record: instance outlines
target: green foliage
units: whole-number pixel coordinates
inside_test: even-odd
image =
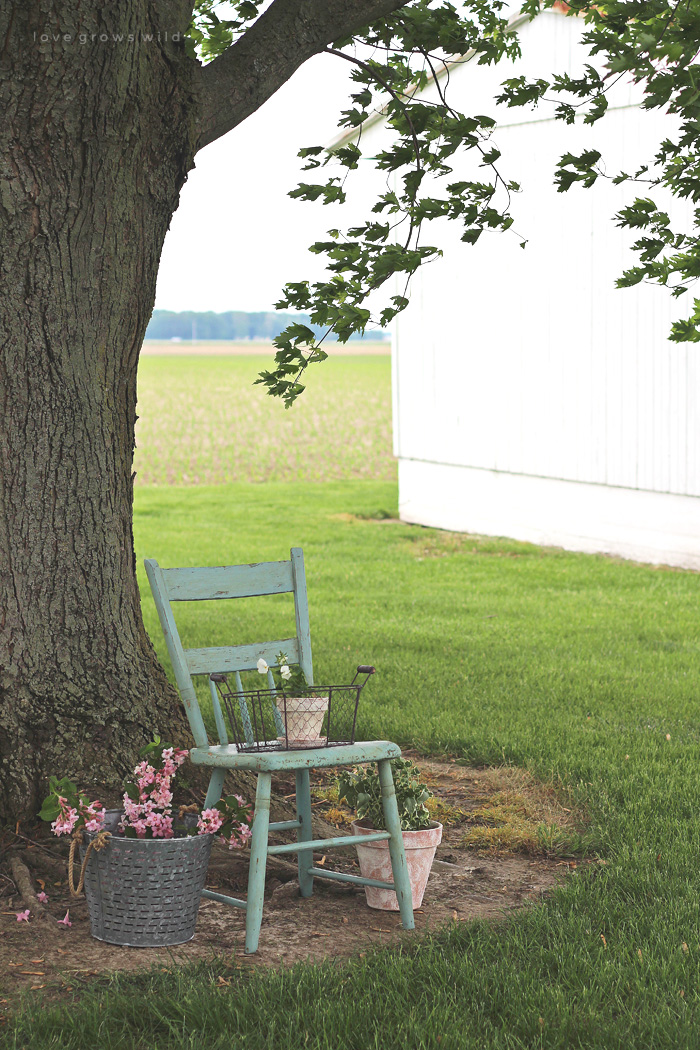
[[[90,801],[84,793],[80,792],[74,782],[67,777],[60,779],[52,775],[49,779],[49,786],[50,792],[44,801],[38,815],[40,819],[49,822],[55,821],[59,815],[61,808],[58,797],[65,798],[70,806],[77,809],[82,805],[87,806]]]
[[[392,144],[371,159],[379,172],[397,176],[395,185],[379,195],[366,221],[343,232],[335,228],[309,249],[326,257],[328,278],[314,282],[289,282],[276,308],[306,312],[320,335],[293,322],[275,337],[275,364],[256,379],[289,408],[305,389],[301,378],[308,365],[326,360],[321,344],[332,332],[341,343],[364,331],[372,320],[385,327],[407,304],[406,287],[418,267],[441,256],[440,248],[421,243],[424,224],[445,217],[461,224],[463,242],[475,245],[485,230],[506,231],[511,227],[510,195],[519,188],[498,172],[500,153],[490,140],[495,120],[483,114],[467,115],[454,109],[447,97],[447,63],[457,57],[483,64],[519,56],[518,37],[510,26],[503,0],[469,0],[458,7],[444,0],[412,0],[394,12],[324,50],[353,65],[350,104],[341,114],[338,126],[356,134],[329,151],[315,145],[299,150],[307,170],[319,173],[332,164],[333,172],[318,181],[301,183],[290,196],[330,206],[346,202],[346,176],[362,162],[362,124],[380,108],[394,136]],[[665,0],[612,0],[601,3],[573,0],[569,14],[585,16],[588,30],[584,38],[592,58],[603,62],[603,72],[589,62],[580,77],[554,71],[550,79],[518,77],[505,80],[499,100],[512,106],[537,105],[550,90],[557,99],[556,118],[594,124],[607,113],[609,88],[624,76],[643,86],[645,109],[663,109],[681,120],[678,133],[661,143],[653,163],[632,174],[621,171],[613,181],[639,180],[700,203],[700,65],[696,60],[700,38],[700,5],[695,1],[677,5]],[[648,198],[636,200],[616,217],[620,226],[648,231],[634,246],[642,265],[628,269],[617,283],[623,288],[647,279],[669,287],[680,296],[700,274],[700,221],[697,212],[690,230],[671,231],[664,210]],[[261,0],[236,0],[226,7],[229,18],[217,17],[218,0],[197,0],[188,43],[206,61],[219,55],[248,29],[262,8]],[[562,193],[575,184],[590,189],[604,173],[599,152],[589,149],[577,157],[568,153],[558,162],[554,180]],[[487,181],[449,181],[456,158],[475,149],[488,173]],[[374,320],[365,302],[397,273],[406,279],[402,294],[389,295]],[[674,325],[672,339],[696,340],[700,331],[700,299],[689,320]],[[557,0],[527,0],[522,10],[532,18]],[[428,100],[421,93],[432,83],[438,99]]]
[[[278,668],[273,671],[277,686],[287,697],[307,697],[312,689],[307,682],[303,671],[298,664],[289,664],[287,653],[280,652],[277,657]]]
[[[572,0],[571,14],[584,16],[588,27],[584,39],[592,56],[600,56],[603,72],[588,64],[582,77],[556,74],[550,81],[519,78],[506,82],[500,100],[514,106],[536,104],[550,88],[559,97],[570,95],[574,103],[560,102],[555,116],[571,124],[580,115],[584,123],[595,124],[607,111],[606,93],[623,77],[643,87],[643,109],[659,109],[678,118],[678,130],[660,144],[654,158],[634,173],[620,172],[612,177],[613,182],[639,181],[651,189],[662,188],[681,199],[700,202],[700,65],[697,60],[700,37],[700,5],[696,2],[678,4],[663,0],[614,0],[600,4]],[[615,217],[620,228],[648,231],[633,244],[641,264],[627,268],[616,284],[623,289],[647,281],[668,287],[674,296],[683,295],[700,274],[700,210],[695,211],[689,229],[672,231],[668,214],[648,195],[636,199]],[[589,189],[604,173],[600,155],[591,149],[578,157],[568,154],[559,161],[555,178],[559,191],[567,191],[575,182]],[[700,341],[700,301],[695,300],[689,318],[673,324],[670,337],[673,341]],[[552,7],[556,0],[545,0],[544,7]]]
[[[326,359],[320,344],[332,332],[341,343],[364,331],[371,320],[385,327],[408,303],[406,294],[390,294],[374,319],[365,304],[369,295],[399,273],[408,282],[419,266],[442,255],[440,248],[420,243],[424,223],[447,216],[463,226],[462,240],[473,245],[485,230],[506,230],[513,224],[507,208],[515,184],[507,184],[496,169],[500,154],[489,141],[495,121],[486,115],[465,116],[451,107],[439,76],[449,55],[470,55],[483,64],[519,54],[517,39],[502,13],[504,3],[473,0],[464,8],[431,0],[414,0],[387,18],[367,27],[350,40],[339,40],[327,51],[353,64],[351,106],[341,114],[340,128],[357,129],[379,105],[395,135],[393,143],[372,159],[379,172],[398,174],[398,188],[380,193],[366,221],[345,231],[330,229],[328,240],[316,242],[309,250],[326,257],[329,276],[325,281],[288,283],[276,308],[308,312],[312,323],[325,329],[325,335],[314,340],[289,325],[276,339],[275,368],[261,372],[258,381],[290,407],[304,389],[300,376],[310,364]],[[321,200],[325,206],[346,201],[345,176],[362,161],[361,134],[357,141],[344,142],[330,151],[314,145],[299,151],[307,170],[341,168],[323,181],[301,183],[290,195],[303,201]],[[476,150],[490,173],[488,181],[449,181],[455,157],[467,150]],[[438,102],[414,96],[431,82],[437,86]],[[372,57],[362,60],[351,50],[350,44],[372,48]]]
[[[186,36],[186,46],[191,57],[199,57],[205,62],[211,61],[220,55],[245,32],[256,19],[264,4],[263,0],[229,0],[224,4],[219,0],[195,0],[191,21]],[[230,17],[219,18],[216,10],[223,8]]]
[[[383,811],[381,789],[377,767],[370,765],[343,770],[336,779],[339,801],[345,801],[356,813],[359,820],[368,820],[375,829],[384,830],[386,826]],[[431,817],[426,803],[430,797],[430,790],[420,781],[420,770],[407,759],[395,759],[391,764],[398,809],[402,830],[417,830],[430,827]]]

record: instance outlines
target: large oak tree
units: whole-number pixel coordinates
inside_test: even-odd
[[[216,60],[203,67],[182,43],[193,5],[177,0],[38,0],[2,0],[0,7],[0,220],[1,232],[0,375],[0,816],[27,816],[35,812],[46,773],[69,771],[91,785],[117,778],[155,728],[171,725],[179,707],[142,624],[132,536],[132,465],[139,352],[154,302],[158,264],[165,235],[196,152],[240,123],[268,99],[306,59],[400,5],[396,0],[278,0]]]
[[[357,90],[340,123],[357,128],[380,100],[396,142],[376,159],[377,167],[399,175],[366,222],[313,247],[328,256],[329,280],[288,286],[281,304],[308,310],[343,339],[367,324],[366,296],[396,272],[410,273],[439,250],[420,244],[423,222],[444,215],[463,224],[463,240],[475,244],[484,228],[509,228],[508,195],[516,186],[501,175],[488,116],[466,116],[451,109],[439,72],[445,55],[470,55],[489,63],[518,50],[498,0],[469,0],[458,9],[442,0],[234,0],[220,21],[215,0],[0,0],[0,818],[35,814],[48,773],[70,773],[85,785],[115,786],[153,729],[167,730],[177,723],[179,706],[142,625],[132,537],[133,456],[138,355],[154,301],[158,263],[165,235],[197,151],[234,128],[256,110],[310,57],[326,49],[352,64]],[[621,74],[645,83],[645,104],[676,110],[681,131],[662,144],[653,170],[622,175],[664,184],[675,193],[700,199],[698,53],[699,1],[623,0],[578,7],[589,17],[591,51],[603,56],[602,73],[590,67],[582,79],[512,80],[503,93],[511,105],[535,104],[550,91],[573,98],[558,108],[561,119],[602,117],[608,85]],[[646,196],[621,214],[620,223],[647,232],[637,243],[641,263],[621,281],[655,280],[684,289],[700,272],[697,229],[672,233],[667,216]],[[275,365],[261,380],[290,404],[301,390],[300,372],[326,354],[303,325],[292,325],[279,339]],[[342,174],[298,188],[296,196],[343,202],[344,173],[358,165],[360,148],[351,141],[332,155]],[[593,184],[601,172],[593,149],[580,157],[563,157],[558,176],[560,188]],[[479,155],[483,177],[450,181],[452,158],[465,149]],[[692,317],[673,332],[676,338],[700,339],[700,303]],[[318,146],[305,151],[309,168],[324,168],[329,155]],[[381,314],[384,323],[406,305],[406,295],[394,295]],[[431,79],[436,87],[432,103],[415,93]],[[528,1],[533,18],[540,4]]]

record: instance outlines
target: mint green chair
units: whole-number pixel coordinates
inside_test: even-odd
[[[246,953],[257,951],[262,915],[267,856],[297,852],[300,896],[311,897],[315,877],[395,890],[404,929],[414,929],[412,898],[390,761],[402,755],[397,744],[382,740],[304,750],[240,751],[230,742],[214,681],[209,680],[218,743],[209,741],[192,680],[193,675],[234,674],[238,691],[242,689],[240,673],[255,670],[260,657],[271,667],[277,666],[277,654],[286,653],[290,663],[299,663],[309,684],[313,683],[309,619],[302,549],[292,548],[289,561],[218,567],[162,569],[155,560],[146,559],[145,566],[181,697],[184,702],[195,743],[189,754],[193,764],[213,767],[204,807],[212,807],[221,797],[226,770],[251,770],[258,774],[252,835],[247,900],[242,900],[204,889],[202,896],[246,910]],[[294,596],[296,637],[257,644],[195,649],[183,649],[171,608],[173,602],[232,599],[290,592]],[[347,835],[313,841],[311,824],[310,770],[368,763],[378,763],[386,830],[363,836]],[[321,869],[313,866],[313,851],[375,840],[389,840],[393,882],[385,882]],[[269,823],[272,772],[294,770],[296,786],[296,820]],[[270,846],[267,834],[271,831],[296,831],[296,842]],[[274,689],[274,678],[268,670],[268,685]]]

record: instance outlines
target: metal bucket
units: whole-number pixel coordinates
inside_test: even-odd
[[[169,839],[131,839],[114,834],[103,850],[92,850],[86,869],[84,883],[93,937],[109,943],[138,947],[155,947],[176,945],[191,940],[194,935],[201,894],[205,882],[214,835],[200,835]],[[86,834],[80,849],[82,860],[93,834]]]

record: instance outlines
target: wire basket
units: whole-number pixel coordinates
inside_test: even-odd
[[[212,674],[209,679],[214,683],[226,713],[233,740],[239,751],[247,752],[306,749],[337,746],[354,743],[358,705],[361,691],[375,669],[368,665],[359,665],[351,684],[309,687],[305,697],[290,697],[282,688],[245,690],[229,686],[226,674]]]

